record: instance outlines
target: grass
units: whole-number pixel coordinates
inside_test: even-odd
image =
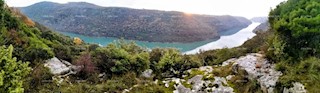
[[[190,79],[197,75],[204,75],[205,73],[206,72],[195,69],[191,69],[191,72],[186,75],[188,76],[183,79],[187,80]]]
[[[276,69],[282,71],[283,73],[283,75],[279,78],[279,82],[277,83],[277,87],[281,87],[276,89],[277,91],[278,92],[284,91],[283,90],[284,87],[289,88],[293,86],[292,84],[295,82],[299,82],[303,84],[309,93],[316,93],[320,91],[320,84],[319,86],[320,80],[320,59],[313,57],[310,58],[308,58],[297,63],[291,64],[285,61],[277,63]]]
[[[232,71],[232,65],[234,64],[228,64],[230,65],[220,67],[216,67],[214,68],[212,73],[213,73],[214,76],[223,77],[225,77],[234,73]]]

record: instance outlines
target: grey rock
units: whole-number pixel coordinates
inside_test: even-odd
[[[174,93],[195,93],[193,92],[192,92],[190,88],[187,88],[180,84],[180,85],[177,86],[175,91],[172,92]]]
[[[60,61],[67,66],[72,66],[72,64],[70,62],[63,60]]]
[[[206,75],[212,72],[213,71],[213,67],[211,66],[203,66],[199,68],[197,68],[199,69],[197,70],[204,71],[205,76]]]
[[[52,58],[48,60],[44,61],[46,62],[44,65],[44,66],[49,68],[51,73],[55,75],[60,75],[64,77],[69,75],[71,74],[75,74],[80,71],[83,67],[82,66],[78,66],[72,65],[72,64],[68,62],[63,60],[59,60],[59,59],[55,57],[53,58]]]
[[[70,71],[70,68],[68,67],[59,60],[59,59],[55,57],[51,59],[45,61],[46,63],[45,62],[44,66],[49,68],[51,73],[55,75],[59,75],[67,73]]]
[[[237,73],[238,69],[243,69],[249,74],[249,78],[256,79],[257,79],[263,89],[269,93],[273,93],[273,90],[279,78],[282,74],[280,71],[276,71],[274,68],[274,65],[270,64],[266,59],[264,59],[262,54],[254,53],[252,53],[234,60],[233,68],[233,72]],[[227,61],[223,63],[226,64],[230,63],[230,61]],[[259,64],[259,67],[257,67],[257,64]]]
[[[141,75],[144,77],[148,78],[152,77],[153,70],[149,69],[145,70],[144,73],[143,71]]]
[[[294,82],[296,83],[293,83],[293,87],[288,89],[286,87],[283,92],[284,93],[307,93],[307,91],[304,86],[304,85],[298,82]]]
[[[192,90],[196,90],[197,91],[201,89],[204,82],[203,80],[202,82],[203,75],[197,75],[192,78],[188,80],[188,83],[192,84]]]

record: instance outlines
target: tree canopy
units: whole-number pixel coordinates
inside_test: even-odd
[[[319,53],[320,51],[320,1],[318,0],[289,0],[286,2],[284,2],[277,6],[277,8],[271,11],[269,15],[270,24],[277,34],[275,42],[281,42],[281,45],[278,45],[283,47],[280,51],[284,53],[283,55],[286,56],[291,56],[289,57],[296,59],[294,58],[300,59],[309,56],[316,56],[320,57]],[[279,49],[279,47],[275,46],[274,45],[275,50]]]

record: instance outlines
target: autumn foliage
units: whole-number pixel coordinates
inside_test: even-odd
[[[75,37],[73,41],[75,43],[73,44],[80,45],[81,45],[83,41],[79,38],[77,37]]]

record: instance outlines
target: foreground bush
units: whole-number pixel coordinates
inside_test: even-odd
[[[3,93],[23,93],[24,91],[23,85],[24,79],[28,74],[30,70],[29,66],[28,68],[28,63],[23,62],[21,61],[17,61],[17,59],[12,57],[13,47],[11,46],[7,47],[9,48],[1,47],[0,48],[0,92]]]
[[[145,51],[141,48],[136,45],[137,44],[131,43],[127,43],[120,41],[118,43],[110,44],[108,46],[100,48],[98,48],[94,51],[92,53],[94,60],[96,63],[100,71],[106,73],[110,75],[114,74],[116,75],[120,75],[126,73],[131,72],[131,71],[139,74],[140,73],[149,68],[150,63],[149,58],[149,53]]]

